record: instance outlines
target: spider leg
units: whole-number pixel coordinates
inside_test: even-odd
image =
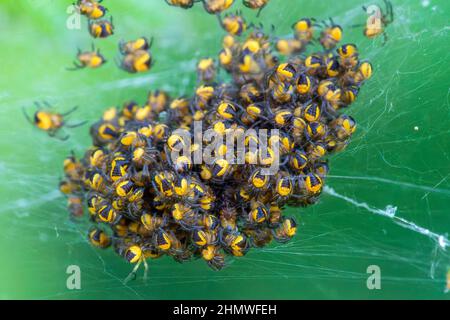
[[[76,106],[74,107],[68,111],[60,115],[64,116],[63,117],[67,116],[72,113],[78,109],[78,106]]]
[[[26,112],[25,109],[25,107],[22,107],[22,110],[25,117],[30,124],[34,125],[34,123]]]
[[[57,135],[57,130],[51,130],[53,131],[49,131],[48,134],[51,137],[57,139],[61,141],[65,141],[71,136],[67,135],[62,137],[58,136]]]
[[[360,23],[362,24],[357,24],[349,26],[349,28],[356,28],[365,27],[366,25],[366,23]]]
[[[320,21],[315,23],[315,26],[320,27],[325,27],[327,26],[327,22],[326,22],[323,20]]]
[[[73,61],[74,67],[67,67],[66,70],[71,71],[73,71],[78,70],[83,68],[83,66],[79,64],[74,61],[74,63]]]
[[[250,30],[251,29],[256,29],[257,28],[255,24],[252,22],[248,25],[248,29]]]
[[[154,38],[154,37],[152,36],[149,41],[149,48],[150,50],[153,44]]]
[[[61,141],[65,141],[71,136],[67,135],[63,137],[56,137],[55,135],[55,138]]]
[[[282,163],[280,163],[280,166],[282,166],[286,165],[289,160],[289,156],[286,156]]]
[[[52,109],[53,107],[48,101],[44,100],[43,103],[47,108]]]
[[[154,180],[152,180],[151,183],[153,188],[158,195],[162,195],[162,194],[156,184]]]
[[[148,269],[149,269],[147,261],[146,262],[145,257],[143,262],[144,264],[144,275],[143,280],[146,281],[147,281],[148,275]]]
[[[384,24],[386,25],[392,22],[393,22],[394,18],[393,12],[393,8],[392,3],[388,0],[383,0],[385,5],[386,14],[383,15],[384,20]]]
[[[67,129],[68,128],[75,128],[83,125],[87,123],[87,119],[86,121],[84,121],[74,124],[70,124],[72,125],[66,124]]]
[[[394,12],[393,7],[391,2],[389,2],[389,13],[390,19],[389,23],[392,23],[394,20]]]
[[[264,8],[266,5],[266,4],[262,6],[258,11],[256,17],[258,18],[259,17],[261,12]]]
[[[386,31],[384,31],[383,34],[383,46],[387,43],[388,37]]]
[[[123,62],[121,62],[120,58],[116,57],[114,60],[118,68],[123,69],[121,70],[126,70],[124,67]]]
[[[218,20],[221,27],[224,28],[223,20],[222,19],[220,13],[217,13],[216,16]]]
[[[42,104],[41,106],[40,102],[36,101],[34,101],[34,104],[38,110],[42,109]]]
[[[150,180],[151,177],[149,169],[147,164],[146,163],[143,167],[142,171],[143,173],[143,175],[145,178]]]
[[[120,54],[124,55],[126,54],[124,48],[124,47],[126,43],[124,39],[120,39],[118,43],[118,47],[119,47]]]
[[[328,118],[332,117],[332,112],[331,114],[330,109],[331,109],[328,102],[324,100],[323,102],[322,100],[321,106],[320,108],[324,115],[328,117]]]
[[[128,208],[127,206],[129,216],[131,217],[135,217],[135,215],[133,211],[134,211],[133,204],[132,203],[128,204]]]
[[[127,277],[125,278],[124,283],[124,284],[128,283],[131,279],[134,280],[136,279],[136,274],[139,267],[142,261],[142,259],[139,260],[139,261]]]

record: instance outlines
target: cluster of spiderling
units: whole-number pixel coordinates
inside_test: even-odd
[[[230,74],[231,82],[218,82],[216,62],[211,58],[202,59],[197,66],[199,84],[192,97],[170,98],[168,93],[161,91],[150,92],[147,101],[141,106],[132,101],[126,102],[120,110],[114,107],[105,111],[102,118],[90,128],[93,145],[80,160],[71,155],[64,163],[65,178],[60,190],[74,198],[86,200],[93,227],[89,232],[89,239],[94,246],[105,248],[112,245],[119,255],[135,265],[132,276],[142,262],[147,267],[147,260],[169,255],[179,262],[201,257],[211,267],[218,270],[225,266],[227,255],[238,257],[245,255],[250,248],[262,247],[274,241],[287,242],[295,235],[297,228],[296,219],[282,215],[284,206],[304,206],[314,204],[318,199],[328,172],[327,154],[343,150],[356,128],[355,120],[341,111],[355,101],[362,85],[372,74],[371,63],[360,61],[356,45],[347,44],[337,47],[342,37],[342,28],[332,22],[324,26],[317,40],[324,49],[308,54],[304,51],[315,38],[314,31],[319,26],[310,19],[301,19],[293,25],[294,37],[290,39],[273,39],[256,26],[247,27],[245,20],[237,14],[223,18],[222,24],[227,32],[218,59],[219,66]],[[188,152],[172,160],[171,152],[184,150],[188,142],[174,130],[182,128],[194,134],[194,121],[202,121],[203,131],[210,130],[222,138],[231,132],[237,137],[243,137],[245,148],[263,143],[259,135],[248,133],[248,129],[278,129],[278,133],[269,135],[265,152],[248,150],[244,155],[244,164],[235,164],[224,156],[230,152],[228,144],[217,145],[214,151],[215,160],[209,163],[194,164],[192,154],[208,146],[206,139],[191,143]],[[280,169],[271,175],[266,175],[263,170],[273,165],[278,157]],[[78,206],[71,205],[74,215],[80,215]],[[71,200],[71,204],[82,202]]]

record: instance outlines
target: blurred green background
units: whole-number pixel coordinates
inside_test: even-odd
[[[65,71],[74,59],[77,47],[88,49],[93,41],[87,33],[85,18],[81,30],[66,29],[67,9],[72,0],[1,0],[0,5],[0,275],[0,298],[55,299],[146,299],[213,299],[232,298],[236,299],[381,298],[429,298],[448,299],[446,277],[450,264],[449,248],[439,245],[436,238],[441,234],[443,243],[450,228],[450,93],[449,89],[450,51],[449,0],[393,0],[396,21],[387,28],[388,42],[383,46],[382,39],[369,40],[363,37],[361,28],[345,28],[367,20],[361,5],[382,4],[380,0],[313,1],[307,0],[272,0],[257,20],[254,11],[242,9],[248,20],[276,26],[276,35],[289,35],[292,22],[307,15],[321,20],[331,17],[344,27],[344,42],[358,43],[362,56],[374,62],[374,76],[365,86],[350,112],[360,125],[349,148],[331,159],[327,193],[323,194],[320,203],[307,209],[290,208],[287,213],[296,215],[301,225],[297,236],[291,243],[249,252],[244,258],[233,260],[225,271],[213,272],[201,260],[180,265],[165,257],[150,264],[150,279],[146,284],[139,278],[125,286],[122,282],[132,267],[113,253],[92,248],[86,241],[87,224],[69,221],[66,209],[66,200],[56,189],[62,173],[62,161],[72,148],[79,156],[89,144],[88,126],[70,130],[71,138],[65,142],[58,141],[30,126],[23,117],[21,108],[25,107],[30,114],[34,112],[33,101],[48,100],[60,112],[77,105],[81,108],[71,116],[71,121],[96,120],[104,109],[130,99],[143,102],[149,89],[162,88],[175,94],[189,94],[195,84],[195,63],[200,57],[218,54],[222,34],[215,17],[205,13],[200,4],[188,11],[167,6],[163,0],[141,1],[136,0],[104,1],[114,18],[116,33],[112,38],[94,41],[110,62],[98,70]],[[154,36],[153,52],[157,63],[149,74],[129,75],[114,66],[118,40],[142,36]],[[81,290],[68,290],[66,269],[70,264],[81,267]],[[378,265],[381,269],[381,290],[367,290],[368,265]],[[399,217],[426,229],[411,230],[411,224],[402,224]],[[382,216],[396,206],[396,218]]]

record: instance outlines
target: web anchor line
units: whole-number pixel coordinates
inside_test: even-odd
[[[398,225],[402,226],[402,227],[423,235],[431,239],[438,244],[441,248],[445,250],[450,245],[450,241],[448,239],[446,235],[438,234],[430,230],[420,226],[414,223],[396,215],[397,207],[391,205],[387,205],[385,209],[374,208],[370,206],[364,202],[359,202],[355,200],[344,195],[338,193],[331,187],[325,186],[323,191],[327,194],[332,196],[343,200],[357,207],[366,209],[368,211],[374,214],[386,217],[392,219]]]

